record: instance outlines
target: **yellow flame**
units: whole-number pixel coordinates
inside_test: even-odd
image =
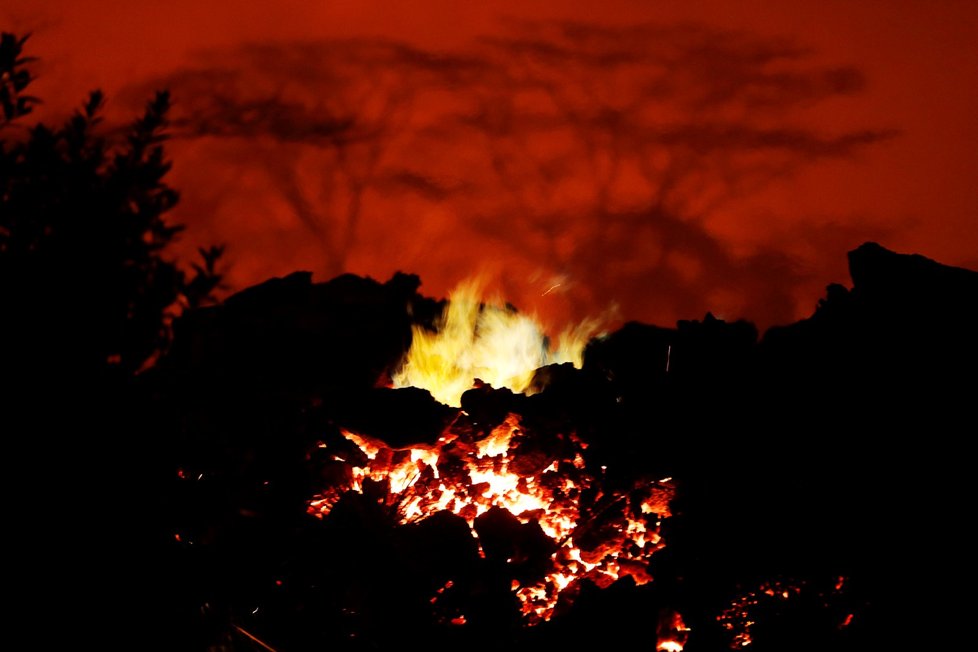
[[[556,339],[557,347],[552,347],[542,327],[534,317],[519,313],[513,308],[483,302],[481,281],[468,279],[455,288],[434,332],[418,326],[414,326],[412,345],[393,380],[394,387],[415,387],[427,389],[437,401],[459,408],[462,393],[473,387],[474,380],[478,379],[496,388],[506,387],[516,392],[526,392],[536,369],[549,364],[570,362],[579,369],[582,364],[584,347],[598,328],[597,320],[588,320],[561,332]]]

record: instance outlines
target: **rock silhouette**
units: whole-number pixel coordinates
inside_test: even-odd
[[[978,274],[867,243],[849,253],[852,288],[832,284],[810,318],[760,334],[747,322],[727,323],[710,315],[669,328],[633,323],[588,344],[582,370],[559,364],[537,370],[531,397],[483,385],[464,394],[462,411],[439,404],[424,390],[387,388],[386,379],[410,344],[412,323],[431,325],[442,304],[419,294],[420,279],[402,273],[383,283],[346,274],[321,284],[301,272],[247,289],[214,306],[189,311],[175,323],[173,345],[154,367],[136,377],[110,433],[131,433],[124,461],[126,485],[106,488],[129,496],[113,504],[119,523],[104,544],[136,556],[126,567],[111,554],[98,555],[117,593],[94,608],[109,610],[122,599],[139,604],[129,626],[147,649],[253,649],[255,639],[276,650],[377,649],[423,640],[431,649],[572,646],[588,635],[615,646],[643,636],[652,647],[675,611],[682,615],[686,651],[728,650],[749,634],[751,650],[905,649],[962,636],[968,624],[955,592],[975,581],[967,538],[971,502],[969,448],[978,364]],[[519,414],[527,433],[518,467],[530,473],[562,456],[566,441],[553,434],[573,431],[588,443],[585,462],[611,490],[630,497],[637,477],[673,477],[678,489],[662,531],[666,544],[645,570],[654,580],[640,586],[630,574],[603,590],[584,580],[545,624],[522,626],[511,583],[539,578],[554,543],[534,521],[525,524],[498,507],[475,519],[482,552],[462,518],[447,511],[404,525],[383,481],[364,480],[361,494],[345,494],[324,519],[309,514],[307,501],[320,488],[349,479],[338,459],[364,455],[340,434],[344,428],[385,441],[393,452],[410,445],[431,445],[447,424],[477,439],[512,412]],[[596,518],[580,531],[582,539],[614,523]],[[95,596],[99,588],[84,582],[76,593]],[[439,467],[448,471],[457,460],[445,452]],[[582,497],[600,514],[601,496]]]

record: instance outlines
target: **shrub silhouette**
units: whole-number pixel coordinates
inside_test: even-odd
[[[32,59],[21,56],[26,38],[4,33],[0,39],[0,103],[4,109],[0,145],[0,305],[5,316],[0,331],[4,344],[0,365],[9,372],[29,371],[52,381],[52,372],[130,376],[149,363],[167,342],[169,321],[178,310],[208,301],[222,278],[215,268],[223,250],[219,245],[199,250],[202,258],[189,275],[166,255],[166,249],[183,227],[164,219],[180,197],[163,179],[171,167],[164,154],[170,94],[161,90],[147,104],[144,113],[129,126],[120,142],[100,135],[100,112],[105,98],[100,91],[92,92],[83,106],[58,128],[39,123],[28,128],[19,123],[38,100],[23,93],[33,78],[27,66]]]

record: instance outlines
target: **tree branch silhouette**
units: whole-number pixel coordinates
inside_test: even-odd
[[[392,41],[370,39],[267,43],[207,54],[194,66],[157,80],[182,98],[175,133],[199,144],[217,140],[237,153],[229,166],[257,172],[274,192],[261,196],[285,208],[299,228],[282,227],[280,260],[302,248],[304,263],[331,275],[369,258],[374,250],[421,249],[400,225],[424,223],[427,213],[455,223],[437,226],[425,248],[425,262],[439,258],[438,268],[460,277],[473,273],[454,238],[480,243],[492,261],[515,260],[560,277],[593,312],[614,288],[650,288],[642,302],[659,304],[667,315],[686,316],[703,312],[702,296],[740,291],[739,310],[773,322],[793,317],[792,292],[807,281],[802,270],[790,270],[790,254],[773,243],[737,253],[711,233],[707,222],[737,202],[822,161],[845,161],[897,135],[895,130],[859,124],[827,132],[806,117],[811,108],[859,94],[867,84],[858,67],[819,65],[797,42],[694,25],[647,25],[616,27],[534,22],[513,24],[508,37],[486,38],[463,50],[437,52]],[[775,273],[781,280],[777,298],[745,295],[741,289]],[[624,265],[622,252],[636,254]],[[230,183],[225,193],[240,192]]]

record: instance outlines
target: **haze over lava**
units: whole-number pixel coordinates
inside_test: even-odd
[[[13,0],[0,13],[5,29],[32,31],[31,52],[41,57],[37,90],[49,115],[76,107],[90,88],[103,87],[110,99],[110,118],[132,118],[154,88],[170,87],[174,100],[171,182],[184,196],[172,218],[189,224],[182,245],[185,252],[214,241],[226,242],[232,290],[303,268],[324,280],[344,271],[385,279],[398,270],[420,274],[429,295],[444,296],[461,280],[479,274],[519,309],[539,313],[554,326],[610,311],[619,318],[664,323],[712,312],[727,319],[747,317],[763,327],[809,315],[827,280],[845,281],[845,251],[867,239],[975,268],[977,195],[974,183],[977,91],[960,80],[976,78],[976,6],[967,2],[890,3],[883,9],[840,2],[739,3],[705,2],[693,9],[618,0],[603,4],[601,16],[586,2],[498,3],[477,7],[433,0],[393,8],[385,3],[278,3],[273,13],[256,3],[174,1],[158,8],[110,1],[33,3]]]

